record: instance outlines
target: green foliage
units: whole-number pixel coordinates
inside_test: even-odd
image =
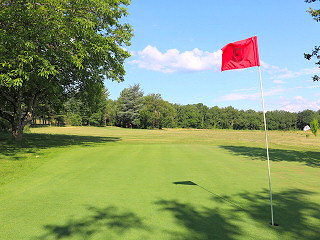
[[[86,101],[86,98],[83,98],[83,95],[78,96],[69,98],[63,105],[63,109],[60,110],[59,116],[66,115],[66,123],[76,126],[85,125],[102,126],[106,126],[107,104],[107,98],[109,94],[107,88],[99,92],[97,91],[95,95],[95,101]]]
[[[108,99],[109,93],[107,89],[96,90],[94,94],[95,96],[91,98],[86,94],[76,94],[59,105],[59,101],[52,105],[44,104],[40,105],[37,114],[50,122],[54,120],[59,121],[58,125],[71,124],[71,117],[74,125],[83,125],[102,126],[111,125],[129,128],[143,128],[147,129],[164,128],[174,128],[221,129],[248,130],[258,130],[263,129],[263,116],[261,111],[247,110],[238,110],[230,106],[223,108],[216,106],[210,108],[201,103],[184,105],[174,104],[164,100],[160,94],[153,93],[143,97],[143,92],[139,84],[124,89],[117,100]],[[305,110],[298,113],[293,113],[281,110],[275,110],[266,112],[267,126],[268,130],[301,130],[315,118],[320,118],[320,111]]]
[[[103,116],[102,112],[96,112],[92,114],[89,119],[89,125],[95,126],[99,126],[106,125],[102,123]]]
[[[175,109],[170,103],[162,99],[160,94],[149,94],[143,98],[143,106],[140,112],[140,124],[141,128],[156,128],[160,129],[164,127],[168,128],[169,127],[174,127],[175,125],[174,119],[176,114]]]
[[[106,124],[111,125],[116,125],[117,117],[117,102],[118,101],[109,99],[106,101],[105,114],[104,113]]]
[[[88,77],[93,77],[105,75],[110,79],[121,81],[124,75],[123,62],[130,54],[120,46],[130,44],[131,29],[129,25],[120,23],[119,18],[127,15],[127,11],[120,4],[128,5],[130,1],[122,0],[100,1],[101,0],[74,1],[70,5],[68,1],[60,0],[53,1],[43,0],[39,2],[31,1],[8,1],[1,3],[0,17],[1,27],[1,79],[1,85],[10,87],[28,84],[39,84],[52,87],[48,81],[40,81],[54,76],[56,83],[70,84],[73,77],[80,80],[79,70]],[[65,74],[69,75],[70,79],[66,79]]]
[[[80,115],[75,113],[70,113],[68,114],[67,115],[67,119],[66,123],[71,125],[72,126],[81,126],[82,124],[82,119]]]
[[[82,96],[83,101],[93,101],[102,87],[105,78],[116,81],[123,81],[125,73],[123,61],[131,55],[123,48],[129,45],[132,34],[131,26],[120,20],[128,14],[125,6],[129,4],[130,0],[111,0],[107,1],[93,0],[66,1],[62,0],[43,0],[37,1],[27,0],[25,1],[1,1],[0,6],[0,101],[5,104],[0,105],[0,116],[11,122],[13,130],[17,135],[22,134],[23,128],[31,119],[37,104],[72,92]]]
[[[142,110],[143,93],[141,89],[139,84],[134,84],[136,85],[131,86],[128,88],[123,89],[117,102],[118,109],[117,116],[117,125],[128,128],[137,127],[140,125],[140,121],[139,116],[141,108]]]
[[[310,110],[309,109],[306,113],[305,111],[298,114],[285,111],[281,110],[281,111],[276,110],[274,111],[269,111],[266,113],[267,125],[268,129],[271,130],[287,130],[296,129],[297,127],[297,122],[299,118],[299,120],[298,125],[300,129],[304,129],[303,128],[306,124],[306,120],[310,114],[314,114],[314,112]]]
[[[177,114],[176,118],[178,127],[187,128],[196,128],[200,129],[209,127],[208,122],[209,108],[201,103],[198,104],[194,104],[182,105],[175,104],[174,106],[176,109]]]
[[[297,118],[297,125],[298,129],[303,129],[306,125],[310,124],[311,121],[316,117],[317,113],[311,110],[306,110],[299,112]]]
[[[312,120],[310,124],[310,127],[312,132],[316,137],[319,128],[319,124],[318,119],[317,120],[316,118]]]
[[[233,129],[240,130],[246,129],[253,130],[257,130],[261,129],[262,125],[262,120],[261,122],[262,117],[262,113],[261,112],[257,112],[253,110],[249,110],[245,111],[241,110],[238,114],[238,119],[237,117],[234,123],[233,128]]]

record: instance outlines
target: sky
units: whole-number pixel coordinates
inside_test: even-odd
[[[307,11],[309,7],[320,9],[320,2],[309,4],[301,0],[241,0],[223,0],[218,1],[210,0],[163,0],[159,1],[143,0],[133,0],[128,7],[129,16],[122,20],[132,25],[134,32],[130,47],[125,48],[132,54],[125,64],[126,73],[125,81],[121,83],[105,81],[106,86],[109,90],[111,99],[117,99],[122,90],[135,84],[139,84],[146,95],[159,92],[164,100],[182,105],[202,103],[210,107],[216,106],[221,107],[232,106],[236,108],[245,110],[252,109],[258,111],[262,109],[258,68],[254,67],[240,70],[220,71],[221,63],[221,48],[227,44],[254,36],[258,36],[259,53],[260,57],[266,110],[283,110],[293,112],[297,112],[309,109],[316,111],[320,109],[320,83],[312,81],[312,75],[320,73],[320,69],[314,64],[315,60],[308,61],[304,57],[304,53],[310,53],[316,45],[320,45],[319,39],[320,33],[320,22],[315,22]]]

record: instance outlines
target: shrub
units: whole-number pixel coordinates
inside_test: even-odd
[[[310,122],[310,127],[312,132],[316,137],[317,133],[319,127],[319,123],[317,119],[313,119],[311,123]]]
[[[73,126],[81,126],[82,124],[82,120],[81,116],[77,114],[72,113],[67,115],[67,119],[68,121],[66,122]]]

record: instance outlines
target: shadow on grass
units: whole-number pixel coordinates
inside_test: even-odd
[[[277,232],[280,234],[284,234],[291,237],[290,239],[299,239],[318,240],[320,235],[320,230],[319,226],[320,220],[320,204],[309,200],[311,195],[316,193],[300,189],[291,189],[284,191],[274,193],[273,199],[274,211],[274,220],[279,226],[270,228]],[[234,212],[239,212],[244,213],[255,221],[267,226],[271,221],[270,210],[269,193],[268,189],[263,191],[254,193],[247,192],[229,196],[216,197],[212,199],[219,203],[223,203],[221,199],[233,199],[235,196],[238,200],[240,196],[243,199],[246,205],[243,209],[234,209]]]
[[[237,226],[236,221],[236,213],[231,212],[227,215],[222,211],[218,208],[206,208],[191,204],[187,203],[182,203],[177,200],[161,200],[154,203],[161,207],[160,211],[166,211],[172,213],[177,223],[185,229],[184,233],[171,231],[168,233],[172,234],[172,239],[179,240],[222,240],[228,240],[237,239],[238,236],[241,235],[241,229]]]
[[[193,185],[198,187],[205,191],[210,193],[211,194],[215,196],[215,198],[219,198],[223,201],[225,201],[225,203],[228,203],[234,207],[238,208],[243,209],[243,208],[234,202],[229,199],[231,198],[224,198],[220,195],[212,191],[211,191],[204,187],[192,181],[180,181],[178,182],[173,182],[173,184],[178,185]]]
[[[53,148],[58,147],[65,147],[74,145],[85,146],[91,146],[103,143],[120,141],[121,139],[117,137],[107,137],[87,136],[69,135],[47,134],[38,134],[28,133],[30,134],[25,134],[23,140],[19,142],[9,139],[6,137],[0,138],[0,154],[11,157],[11,159],[16,160],[21,160],[25,158],[20,153],[35,153],[41,149]]]
[[[138,229],[146,231],[149,231],[149,228],[144,224],[143,219],[139,217],[135,214],[131,212],[125,211],[120,211],[117,207],[112,206],[104,208],[88,207],[87,209],[90,213],[87,215],[80,218],[72,218],[68,219],[65,223],[61,224],[52,224],[44,226],[45,233],[38,237],[32,239],[37,240],[42,240],[51,239],[56,240],[68,238],[77,239],[90,239],[96,234],[102,234],[105,239],[114,239],[113,236],[120,236],[124,234],[132,229]]]
[[[178,224],[184,229],[184,233],[171,231],[172,239],[181,240],[206,240],[210,239],[219,240],[238,240],[240,236],[244,237],[251,232],[248,226],[248,219],[251,219],[251,223],[254,228],[263,230],[264,233],[269,232],[274,234],[275,239],[282,237],[285,239],[299,239],[318,240],[320,235],[320,230],[319,226],[320,218],[320,204],[309,200],[311,196],[316,193],[299,189],[292,189],[273,194],[274,198],[275,222],[280,226],[270,226],[271,221],[270,216],[269,193],[267,190],[252,193],[246,192],[229,196],[216,194],[212,199],[218,207],[212,208],[204,207],[200,205],[188,203],[183,203],[177,200],[161,200],[154,203],[160,207],[160,211],[170,212],[173,216]],[[230,205],[231,202],[239,201],[240,198],[243,206],[241,208],[234,204]],[[254,237],[250,235],[250,239]]]
[[[272,161],[277,161],[300,162],[305,164],[305,165],[313,167],[320,167],[320,152],[310,151],[299,151],[291,150],[273,149],[269,149],[270,159]],[[249,157],[255,160],[266,160],[266,149],[264,148],[251,147],[241,146],[220,146],[220,148],[223,148],[236,155],[241,155]]]

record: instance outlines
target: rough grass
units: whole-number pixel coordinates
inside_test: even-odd
[[[185,129],[143,130],[132,129],[81,127],[69,127],[63,128],[50,127],[33,129],[21,143],[13,143],[2,137],[0,147],[0,172],[1,176],[0,195],[0,239],[153,239],[200,240],[220,239],[224,240],[239,239],[319,239],[320,205],[320,191],[318,185],[320,177],[319,137],[307,136],[301,132],[269,132],[271,165],[274,194],[275,220],[279,227],[269,227],[270,217],[268,195],[267,168],[265,157],[264,133],[259,131],[199,130]]]

